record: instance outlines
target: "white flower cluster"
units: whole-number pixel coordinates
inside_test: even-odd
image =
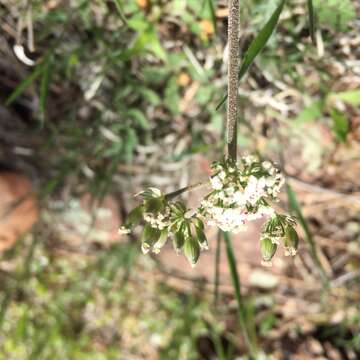
[[[153,213],[147,212],[149,213],[144,213],[143,216],[144,221],[148,223],[151,227],[160,230],[162,230],[166,228],[170,225],[170,207],[166,206],[162,213],[158,212],[159,213]]]
[[[216,163],[213,167],[215,173],[210,179],[211,184],[213,191],[201,202],[200,211],[207,220],[208,225],[215,225],[224,231],[229,231],[236,233],[244,230],[246,222],[258,219],[264,216],[270,216],[274,214],[273,208],[268,205],[267,199],[275,200],[284,182],[284,178],[269,161],[261,162],[252,157],[243,157],[238,165],[228,162]]]

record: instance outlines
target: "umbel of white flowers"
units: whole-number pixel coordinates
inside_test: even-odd
[[[281,241],[285,249],[285,255],[295,255],[298,245],[298,237],[294,227],[296,223],[295,219],[287,215],[277,214],[271,206],[269,201],[277,201],[277,197],[284,182],[284,176],[268,161],[260,162],[256,157],[248,156],[240,159],[238,163],[228,160],[212,163],[213,172],[210,178],[211,191],[201,200],[199,208],[190,210],[180,201],[174,201],[169,197],[156,188],[150,188],[138,194],[143,198],[142,203],[130,212],[124,226],[120,227],[119,233],[128,233],[142,221],[144,225],[141,240],[143,253],[147,253],[151,250],[157,254],[165,244],[168,238],[172,237],[174,247],[177,252],[183,252],[193,267],[196,263],[200,254],[200,250],[207,249],[208,245],[204,230],[204,222],[210,226],[216,226],[222,230],[236,233],[246,230],[246,224],[251,221],[265,217],[268,218],[263,227],[260,239],[262,261],[263,265],[271,265],[271,261]]]

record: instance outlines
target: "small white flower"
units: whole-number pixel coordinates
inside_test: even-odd
[[[262,164],[263,168],[267,170],[270,170],[268,169],[272,168],[272,164],[268,161],[263,161]]]
[[[221,190],[223,188],[223,184],[221,180],[218,176],[217,176],[210,178],[211,185],[214,190]]]
[[[221,170],[217,176],[222,180],[224,180],[226,178],[226,174],[225,171],[222,170],[222,172]]]
[[[128,234],[132,231],[124,226],[121,226],[118,231],[119,234],[125,234],[123,235]]]
[[[285,256],[295,256],[297,252],[297,250],[295,248],[291,247],[285,247]]]

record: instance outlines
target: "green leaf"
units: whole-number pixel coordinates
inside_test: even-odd
[[[305,234],[305,239],[309,246],[311,255],[315,265],[318,270],[323,282],[324,286],[327,287],[329,286],[329,281],[327,277],[326,273],[320,261],[318,256],[317,247],[315,241],[308,225],[307,221],[303,215],[302,211],[298,202],[296,195],[291,186],[287,183],[287,193],[289,204],[290,211],[296,216]]]
[[[53,66],[52,59],[50,56],[46,61],[44,65],[40,87],[40,112],[43,119],[45,115],[46,105],[46,100],[48,95],[49,87],[51,81],[52,71]]]
[[[41,64],[36,67],[34,71],[25,78],[14,90],[7,99],[5,104],[7,106],[14,102],[36,79],[40,76],[44,69],[43,68],[43,64]]]
[[[301,111],[298,116],[294,119],[293,124],[296,125],[302,125],[300,124],[311,122],[319,118],[323,115],[323,102],[322,100],[318,100],[313,102],[308,106]]]
[[[257,37],[253,40],[245,54],[239,72],[239,81],[242,78],[256,57],[261,51],[265,46],[273,32],[277,24],[284,5],[286,0],[282,0],[268,21],[259,33]]]
[[[314,11],[313,2],[312,0],[307,0],[308,14],[309,18],[309,22],[310,34],[313,44],[316,45],[315,30],[315,15]]]
[[[330,97],[344,101],[344,102],[355,106],[360,105],[360,89],[354,89],[356,90],[351,90],[343,92],[336,93],[332,93],[329,95]]]
[[[340,141],[345,142],[349,129],[349,125],[348,120],[345,115],[341,112],[334,108],[329,112],[333,121],[333,130],[337,137]]]
[[[281,1],[268,21],[264,26],[256,37],[251,43],[244,56],[241,64],[238,77],[239,81],[240,81],[247,71],[257,56],[265,46],[275,29],[277,24],[284,5],[286,0],[281,0]],[[219,109],[222,104],[227,100],[227,94],[218,105],[216,109]]]
[[[147,130],[150,128],[147,118],[145,116],[142,111],[132,108],[134,109],[130,109],[127,113],[127,116],[136,121],[137,123],[142,129]]]
[[[346,31],[349,27],[351,21],[357,18],[356,14],[356,10],[355,1],[351,0],[313,0],[313,3],[319,23],[331,29],[336,32],[342,31]]]

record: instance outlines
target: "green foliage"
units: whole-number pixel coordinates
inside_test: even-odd
[[[349,123],[347,118],[345,114],[334,108],[333,108],[330,113],[331,117],[333,121],[333,129],[337,137],[340,141],[345,142],[349,129]]]
[[[246,73],[253,62],[257,56],[265,46],[276,27],[281,13],[285,4],[285,0],[281,0],[278,6],[270,18],[264,26],[259,33],[251,43],[245,53],[240,66],[239,73],[239,80],[241,80]],[[224,99],[218,104],[217,109],[227,100],[227,94]]]
[[[308,9],[309,19],[310,35],[313,43],[316,44],[315,31],[315,18],[313,2],[312,0],[307,0],[307,5]]]
[[[314,0],[314,6],[316,10],[318,17],[320,25],[329,27],[335,30],[344,31],[346,30],[350,21],[356,19],[356,11],[354,6],[351,0]]]

